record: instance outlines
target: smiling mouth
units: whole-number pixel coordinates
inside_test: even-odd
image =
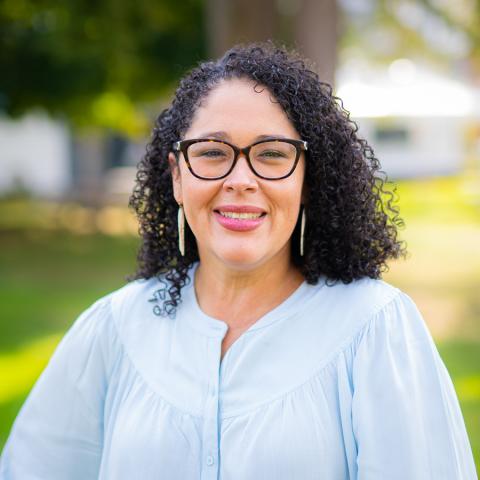
[[[236,219],[243,220],[250,220],[257,219],[266,215],[266,213],[264,212],[255,213],[251,212],[238,212],[224,211],[216,210],[214,211],[218,213],[222,216],[226,218]]]

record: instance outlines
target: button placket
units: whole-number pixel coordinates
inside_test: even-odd
[[[219,420],[218,416],[219,410],[219,400],[218,396],[219,388],[221,344],[226,331],[223,331],[217,336],[209,338],[208,345],[208,374],[209,382],[205,405],[204,415],[203,438],[203,454],[202,463],[201,480],[217,480],[219,473]]]

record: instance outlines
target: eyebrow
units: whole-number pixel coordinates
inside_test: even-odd
[[[231,140],[230,136],[227,132],[223,131],[217,131],[213,132],[207,132],[202,134],[197,138],[213,138],[221,140],[228,139],[226,140]],[[270,138],[288,138],[284,135],[278,134],[271,134],[269,135],[263,134],[256,137],[255,136],[254,142],[257,141]]]

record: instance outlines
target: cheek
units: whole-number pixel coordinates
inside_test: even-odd
[[[184,207],[187,220],[191,226],[200,225],[205,221],[205,215],[209,214],[212,208],[212,202],[218,191],[218,186],[213,182],[207,182],[186,177],[182,181],[183,201]]]
[[[301,203],[301,190],[297,185],[293,185],[289,188],[281,188],[275,195],[277,212],[276,216],[284,222],[289,224],[293,227],[297,220]]]

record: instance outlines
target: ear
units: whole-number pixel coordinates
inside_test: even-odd
[[[168,156],[168,161],[169,163],[172,180],[173,191],[174,197],[178,204],[183,204],[181,177],[180,168],[176,158],[174,154],[171,151]]]

